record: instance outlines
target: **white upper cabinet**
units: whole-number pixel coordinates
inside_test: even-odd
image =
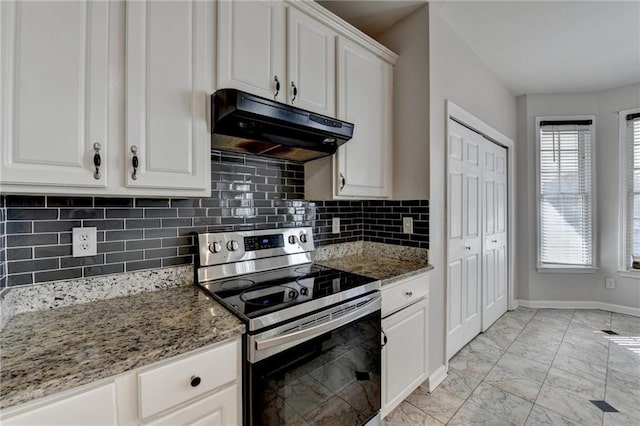
[[[286,91],[285,87],[287,83],[285,61],[285,5],[278,1],[218,1],[218,88],[234,88],[267,98],[282,102],[286,102]]]
[[[288,24],[288,43],[287,47],[288,65],[287,99],[289,103],[301,108],[328,116],[335,116],[335,51],[336,33],[332,29],[293,7],[289,7],[287,12]]]
[[[1,164],[0,181],[2,192],[7,189],[4,184],[26,184],[93,187],[106,187],[107,174],[103,167],[107,149],[108,40],[109,6],[108,2],[18,2],[2,1],[0,7],[0,55],[2,59],[0,71],[0,132]],[[100,144],[101,167],[99,176],[93,166],[95,142]]]
[[[292,6],[273,1],[223,1],[218,3],[218,88],[234,88],[325,115],[335,116],[335,47],[336,31]]]
[[[127,3],[126,38],[126,109],[125,130],[126,186],[131,187],[156,188],[170,188],[190,190],[208,189],[210,163],[210,136],[207,123],[207,105],[209,94],[213,92],[213,39],[212,24],[213,10],[210,2],[194,1],[159,2],[155,1],[133,1]]]
[[[337,114],[338,118],[355,124],[353,138],[339,148],[336,158],[335,194],[340,196],[377,197],[387,197],[391,196],[392,160],[392,65],[361,46],[343,37],[338,38],[337,70],[338,90]]]

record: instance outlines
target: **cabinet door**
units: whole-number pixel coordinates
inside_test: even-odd
[[[284,50],[285,45],[284,6],[280,1],[218,1],[218,88],[236,88],[260,96],[285,102],[286,71]],[[280,91],[276,90],[276,79],[279,83]]]
[[[339,36],[337,65],[338,81],[338,118],[351,122],[355,125],[353,138],[338,149],[337,157],[336,195],[343,196],[378,197],[389,197],[391,192],[392,162],[391,153],[392,133],[391,135],[392,69],[390,64],[356,44]]]
[[[213,59],[212,55],[213,25],[213,11],[211,2],[191,1],[136,1],[127,3],[126,30],[126,143],[123,167],[127,175],[126,183],[128,187],[195,190],[202,190],[205,194],[210,186],[210,136],[207,123],[207,104],[213,89]],[[134,153],[138,160],[137,170],[133,165]]]
[[[428,315],[427,311],[428,299],[424,299],[419,302],[404,309],[382,320],[382,328],[387,338],[387,343],[383,349],[382,358],[383,371],[382,382],[382,412],[383,416],[390,412],[422,383],[428,376],[427,349],[427,323]]]
[[[116,387],[114,382],[100,387],[74,395],[12,417],[2,419],[2,424],[6,426],[33,425],[114,425],[117,421],[116,398]]]
[[[2,169],[0,183],[12,184],[105,187],[107,182],[106,171],[102,168],[101,175],[94,177],[94,142],[101,145],[100,156],[106,159],[107,139],[108,38],[109,6],[108,2],[24,2],[2,1],[0,7],[0,56],[2,60],[0,71],[0,141]]]
[[[288,7],[288,71],[287,96],[288,102],[298,107],[325,115],[335,116],[335,45],[336,33],[326,26],[293,7]]]

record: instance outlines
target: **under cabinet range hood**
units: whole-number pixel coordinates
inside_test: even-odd
[[[339,146],[351,139],[354,129],[353,124],[317,114],[289,105],[253,95],[234,89],[220,89],[211,96],[212,148],[223,151],[230,151],[286,159],[303,162],[334,154]]]

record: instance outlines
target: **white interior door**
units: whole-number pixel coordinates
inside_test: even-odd
[[[448,146],[448,190],[447,203],[448,221],[447,302],[448,306],[447,357],[451,357],[476,335],[481,331],[481,158],[481,151],[484,140],[482,136],[451,120],[449,127],[450,131]]]
[[[486,330],[503,314],[507,311],[507,235],[506,228],[507,206],[507,149],[485,139],[483,145],[483,230],[483,284],[482,331]]]

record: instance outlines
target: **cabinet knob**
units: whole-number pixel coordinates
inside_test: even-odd
[[[197,387],[201,382],[201,378],[198,376],[192,376],[190,380],[190,383],[192,387]]]
[[[465,246],[466,251],[467,250],[471,250],[471,247],[469,246]]]
[[[491,242],[493,243],[497,243],[498,242],[497,239],[492,239]]]
[[[133,152],[132,163],[133,171],[131,176],[133,180],[137,180],[137,170],[139,166],[139,160],[137,154],[138,150],[136,146],[132,144],[131,149],[132,154]]]
[[[411,291],[407,291],[406,293],[405,291],[405,295],[408,297],[412,297],[413,293]]]
[[[274,78],[275,84],[275,89],[274,100],[276,99],[279,93],[280,89],[280,83],[278,79],[277,74]]]
[[[346,181],[342,173],[339,174],[340,180],[340,190],[341,192],[344,188],[346,183]]]
[[[98,180],[101,179],[101,174],[100,170],[101,162],[100,149],[101,151],[101,144],[99,143],[94,143],[93,145],[94,153],[93,162],[95,169],[94,173],[93,175],[94,179]]]
[[[297,96],[298,90],[294,82],[292,81],[291,83],[293,96],[291,100],[292,104],[294,102]]]
[[[386,333],[382,329],[381,332],[383,336],[383,343],[381,347],[382,348],[384,348],[388,342],[388,339]]]

